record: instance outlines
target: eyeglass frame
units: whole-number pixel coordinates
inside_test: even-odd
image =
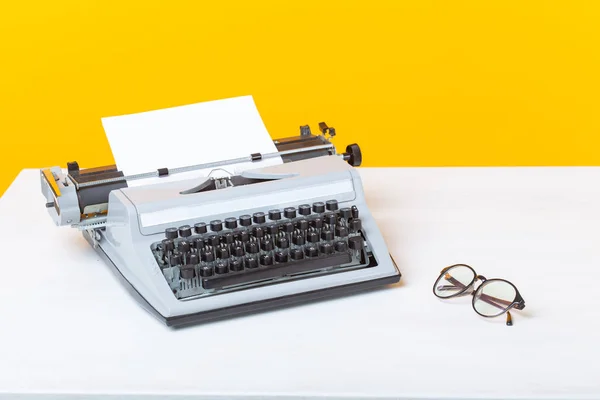
[[[525,308],[525,302],[520,293],[514,284],[507,280],[499,278],[494,278],[488,279],[481,275],[477,274],[475,270],[470,266],[466,264],[454,264],[443,269],[438,277],[435,281],[433,287],[433,292],[435,296],[441,299],[448,299],[465,295],[466,294],[470,294],[473,296],[472,301],[472,306],[475,312],[479,315],[486,318],[493,318],[498,317],[506,313],[507,315],[506,326],[513,326],[512,317],[510,313],[510,309],[521,310]],[[487,282],[492,282],[495,281],[505,282],[513,287],[515,291],[515,298],[501,313],[492,316],[481,314],[475,307],[475,295],[480,288]],[[471,282],[467,285],[462,284],[461,282],[455,279],[457,283],[465,287],[461,291],[447,297],[439,296],[436,292],[436,285],[447,271],[456,267],[466,267],[472,271],[474,276]],[[477,280],[481,280],[481,284],[476,288],[474,286]],[[501,299],[495,299],[502,303],[507,303],[508,301]],[[488,295],[481,293],[479,299]],[[466,293],[469,289],[473,289],[470,293]],[[489,303],[490,302],[483,299],[482,301]],[[452,282],[455,286],[459,286]]]

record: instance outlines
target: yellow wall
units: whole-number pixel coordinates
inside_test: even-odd
[[[3,145],[0,160],[0,194],[23,167],[63,166],[72,159],[87,167],[113,162],[99,118],[252,93],[273,137],[296,134],[299,125],[324,120],[338,129],[338,146],[357,141],[363,147],[365,166],[424,165],[588,165],[600,162],[600,98],[600,1],[437,1],[415,0],[327,1],[323,0],[167,1],[138,0],[100,1],[0,1],[0,131]]]

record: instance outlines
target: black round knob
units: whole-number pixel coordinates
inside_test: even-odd
[[[280,237],[276,239],[276,244],[278,248],[288,248],[289,246],[289,240],[285,237]]]
[[[322,228],[323,224],[323,219],[321,218],[315,218],[310,220],[310,226],[314,227],[314,228],[318,229]]]
[[[252,223],[252,217],[249,215],[243,215],[239,217],[239,222],[241,226],[250,226]]]
[[[245,242],[247,242],[249,239],[249,232],[246,230],[242,230],[244,231],[235,231],[234,234],[234,239],[238,241]]]
[[[225,227],[228,229],[235,229],[237,226],[237,219],[234,217],[230,217],[225,219]]]
[[[346,207],[339,210],[339,217],[347,220],[352,217],[352,212],[351,208],[347,207]]]
[[[206,244],[213,246],[218,246],[220,242],[219,237],[219,236],[213,234],[208,237],[206,241]]]
[[[222,243],[226,244],[230,244],[233,243],[234,239],[234,235],[230,232],[226,232],[220,236],[221,242]]]
[[[165,239],[163,240],[162,241],[162,250],[165,252],[173,251],[174,249],[174,244],[173,240],[169,239]]]
[[[288,254],[284,252],[276,252],[275,255],[275,261],[279,263],[284,263],[288,261]]]
[[[246,245],[246,251],[249,253],[253,254],[258,253],[259,249],[258,243],[254,242],[247,242]]]
[[[197,222],[194,226],[194,229],[195,233],[200,234],[208,233],[207,232],[207,227],[206,223],[202,222],[198,223]]]
[[[174,239],[178,238],[178,229],[176,228],[167,228],[165,231],[165,235],[167,239]]]
[[[183,266],[180,269],[180,275],[182,279],[192,279],[195,275],[195,269],[193,265],[188,264]]]
[[[359,218],[359,211],[357,207],[356,206],[352,206],[351,208],[352,214],[352,218]]]
[[[256,258],[254,257],[246,257],[245,262],[245,267],[249,269],[257,268],[258,267],[258,263]]]
[[[356,233],[362,229],[362,225],[361,220],[357,218],[358,219],[353,219],[349,224],[350,232]]]
[[[214,260],[214,255],[212,251],[203,251],[201,255],[201,260],[204,262],[213,262]]]
[[[325,204],[322,202],[314,202],[312,208],[313,212],[317,213],[321,213],[325,212]]]
[[[273,250],[274,247],[273,244],[271,240],[270,240],[265,239],[261,241],[261,249],[264,251],[269,251]]]
[[[357,167],[361,165],[362,161],[362,154],[360,148],[357,144],[351,144],[346,147],[346,153],[344,154],[344,158],[345,160],[347,156],[347,162],[351,165],[355,167]]]
[[[244,249],[240,246],[235,246],[233,250],[233,255],[237,257],[240,257],[244,255]]]
[[[291,233],[295,230],[294,225],[292,222],[286,222],[288,223],[283,224],[281,228],[283,232],[290,233]]]
[[[277,209],[273,209],[275,210],[271,210],[268,212],[270,220],[277,221],[281,219],[281,211]]]
[[[219,232],[223,230],[223,224],[221,220],[214,220],[210,222],[210,227],[211,231],[215,232]]]
[[[188,263],[189,264],[194,264],[192,265],[199,264],[200,260],[200,258],[198,254],[197,253],[193,253],[189,256]]]
[[[315,243],[319,241],[319,236],[317,232],[309,232],[307,235],[307,241],[311,243]]]
[[[180,252],[184,253],[190,251],[190,242],[186,240],[184,240],[178,243],[178,248]]]
[[[265,223],[266,221],[265,213],[261,212],[257,212],[253,214],[253,219],[254,223],[261,224]]]
[[[309,226],[309,224],[307,220],[305,219],[301,219],[297,221],[296,225],[299,230],[307,230]]]
[[[252,231],[253,236],[257,238],[262,238],[265,234],[265,232],[263,228],[259,227],[254,227]]]
[[[279,228],[278,225],[274,224],[267,226],[266,231],[267,229],[267,233],[268,233],[271,235],[275,235],[279,232]]]
[[[316,246],[314,246],[310,245],[312,246],[307,246],[305,249],[305,253],[307,257],[317,257],[318,255],[318,250]]]
[[[227,248],[225,248],[221,247],[217,249],[217,258],[221,259],[225,259],[229,258],[229,252]]]
[[[227,263],[223,261],[218,261],[215,267],[215,272],[218,274],[224,274],[228,272],[228,267]]]
[[[356,236],[348,238],[348,247],[353,250],[359,250],[363,248],[363,241],[362,237],[358,236]]]
[[[290,252],[290,258],[294,260],[299,260],[303,258],[304,256],[304,255],[301,249],[295,249]]]
[[[334,247],[336,252],[343,252],[347,251],[348,247],[345,241],[339,241],[335,243]]]
[[[293,237],[292,242],[296,245],[301,246],[305,244],[305,240],[303,236],[301,235],[297,235]]]
[[[323,230],[321,233],[321,239],[325,241],[330,241],[334,239],[334,232],[330,230]]]
[[[296,218],[297,212],[296,214],[296,209],[293,207],[288,207],[284,209],[284,217],[289,219]]]
[[[340,237],[344,237],[348,236],[348,228],[344,226],[339,225],[335,227],[335,236]]]
[[[235,259],[230,262],[230,270],[233,271],[240,271],[244,269],[242,260],[238,259]]]
[[[311,214],[311,206],[308,204],[303,204],[298,207],[298,212],[300,215],[307,216]]]
[[[336,200],[330,200],[326,201],[326,209],[330,211],[334,211],[338,210],[338,201]]]
[[[213,268],[210,266],[204,266],[199,270],[201,278],[202,277],[209,277],[213,275]]]
[[[321,243],[319,246],[319,250],[322,254],[326,254],[327,255],[332,254],[334,250],[333,246],[329,243]]]
[[[179,235],[184,238],[186,238],[192,235],[192,231],[190,226],[188,225],[184,225],[180,227],[179,228]]]
[[[181,264],[181,255],[177,254],[172,254],[169,259],[171,267],[172,266],[176,266]]]
[[[323,219],[325,223],[331,225],[335,225],[337,221],[337,217],[335,213],[331,212],[324,214]]]
[[[259,257],[260,263],[260,264],[270,266],[268,265],[273,265],[273,257],[270,255],[264,254]]]

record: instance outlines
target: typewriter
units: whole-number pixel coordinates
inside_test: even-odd
[[[312,134],[309,126],[302,126],[299,135],[273,141],[278,151],[266,154],[249,154],[247,158],[222,161],[174,169],[163,169],[127,177],[114,166],[80,169],[76,162],[68,162],[66,172],[58,166],[40,170],[41,187],[49,214],[57,226],[69,226],[78,229],[107,263],[142,306],[169,326],[183,326],[315,300],[398,282],[401,275],[367,206],[360,177],[355,167],[361,164],[362,155],[358,144],[348,145],[344,153],[338,154],[330,139],[335,135],[335,129],[320,122],[318,135]],[[129,180],[168,176],[197,169],[218,168],[244,161],[258,161],[281,156],[283,164],[247,170],[239,174],[128,187]]]

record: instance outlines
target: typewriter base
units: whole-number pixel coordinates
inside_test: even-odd
[[[292,306],[319,300],[346,295],[354,294],[360,291],[364,291],[399,282],[401,275],[393,259],[397,274],[392,276],[324,289],[307,292],[266,300],[244,304],[208,311],[171,317],[165,317],[155,310],[137,290],[132,286],[99,245],[95,249],[102,259],[108,264],[115,275],[127,290],[140,304],[144,309],[168,326],[175,328],[226,319],[237,316],[245,315]],[[94,244],[87,232],[82,232],[85,239],[92,245]]]

